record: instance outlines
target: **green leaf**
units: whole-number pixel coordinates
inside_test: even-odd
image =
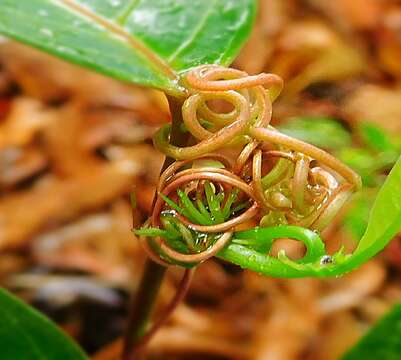
[[[298,117],[292,118],[286,123],[278,127],[279,130],[285,134],[290,136],[312,144],[316,146],[328,149],[337,149],[351,145],[351,135],[339,122],[331,118],[321,117],[308,117]]]
[[[343,356],[342,360],[375,360],[379,359],[388,360],[396,360],[400,359],[401,349],[401,304],[398,304],[375,325],[354,347]]]
[[[177,96],[182,91],[177,82],[178,74],[200,64],[217,64],[228,65],[234,59],[250,32],[256,11],[256,0],[87,0],[32,0],[26,1],[0,0],[0,33],[75,63],[119,79],[161,89]]]
[[[381,250],[401,228],[401,193],[400,189],[401,179],[401,157],[400,157],[387,178],[384,184],[380,190],[371,211],[367,229],[356,250],[355,254],[362,254],[365,252],[369,252],[374,254]]]
[[[401,156],[387,177],[383,185],[379,191],[372,208],[370,214],[367,228],[357,247],[352,256],[348,257],[347,260],[335,267],[326,269],[328,275],[339,275],[350,271],[358,267],[381,251],[401,229],[401,193],[400,189],[401,179]]]
[[[344,218],[343,223],[344,228],[348,230],[352,234],[354,238],[359,240],[363,235],[366,230],[368,223],[370,210],[373,204],[375,192],[370,189],[368,190],[365,188],[353,198],[350,208],[346,214]]]
[[[359,124],[358,129],[361,136],[365,143],[374,150],[382,152],[387,151],[394,151],[395,147],[392,142],[390,138],[389,134],[387,134],[385,130],[372,123],[367,122],[363,122]]]
[[[20,300],[3,289],[0,289],[0,351],[2,360],[61,360],[89,360],[78,346],[54,324],[44,316]]]

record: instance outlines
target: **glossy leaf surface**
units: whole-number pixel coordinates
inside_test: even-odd
[[[93,69],[119,79],[162,89],[173,94],[179,94],[181,90],[177,82],[177,74],[197,65],[212,63],[226,65],[231,63],[249,34],[256,13],[256,0],[71,0],[32,0],[26,1],[0,0],[0,33],[53,54],[67,60]]]
[[[0,289],[0,344],[1,354],[0,358],[3,360],[14,360],[18,359],[31,360],[89,360],[86,356],[73,341],[59,329],[52,322],[37,311],[3,289]]]

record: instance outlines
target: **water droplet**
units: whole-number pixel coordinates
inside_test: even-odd
[[[45,28],[41,28],[40,31],[43,35],[45,35],[49,37],[53,37],[53,31],[49,29]]]
[[[325,255],[321,257],[320,262],[321,265],[325,265],[333,263],[333,261],[334,261],[332,257],[328,255]]]
[[[48,16],[48,14],[47,10],[43,9],[40,9],[38,12],[38,13],[40,16],[44,16],[44,17]]]

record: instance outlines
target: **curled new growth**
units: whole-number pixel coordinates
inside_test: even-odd
[[[231,242],[235,240],[235,234],[242,230],[271,227],[277,225],[295,225],[319,231],[326,227],[354,191],[360,188],[361,181],[359,176],[331,155],[311,145],[282,134],[270,125],[273,102],[282,89],[282,80],[274,74],[260,74],[252,77],[241,71],[207,64],[194,69],[185,74],[182,80],[189,94],[182,107],[183,126],[181,130],[190,134],[188,146],[180,147],[169,144],[171,126],[167,125],[161,128],[154,137],[155,146],[167,156],[176,160],[162,173],[157,188],[157,197],[151,217],[137,233],[149,256],[155,261],[166,266],[173,264],[191,267],[217,254]],[[217,106],[228,108],[228,111],[217,111]],[[268,250],[261,244],[260,249]]]

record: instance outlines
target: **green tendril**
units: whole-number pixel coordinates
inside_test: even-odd
[[[272,170],[261,179],[262,186],[264,190],[271,187],[277,183],[291,170],[292,164],[289,160],[282,158],[280,158],[273,167]]]

